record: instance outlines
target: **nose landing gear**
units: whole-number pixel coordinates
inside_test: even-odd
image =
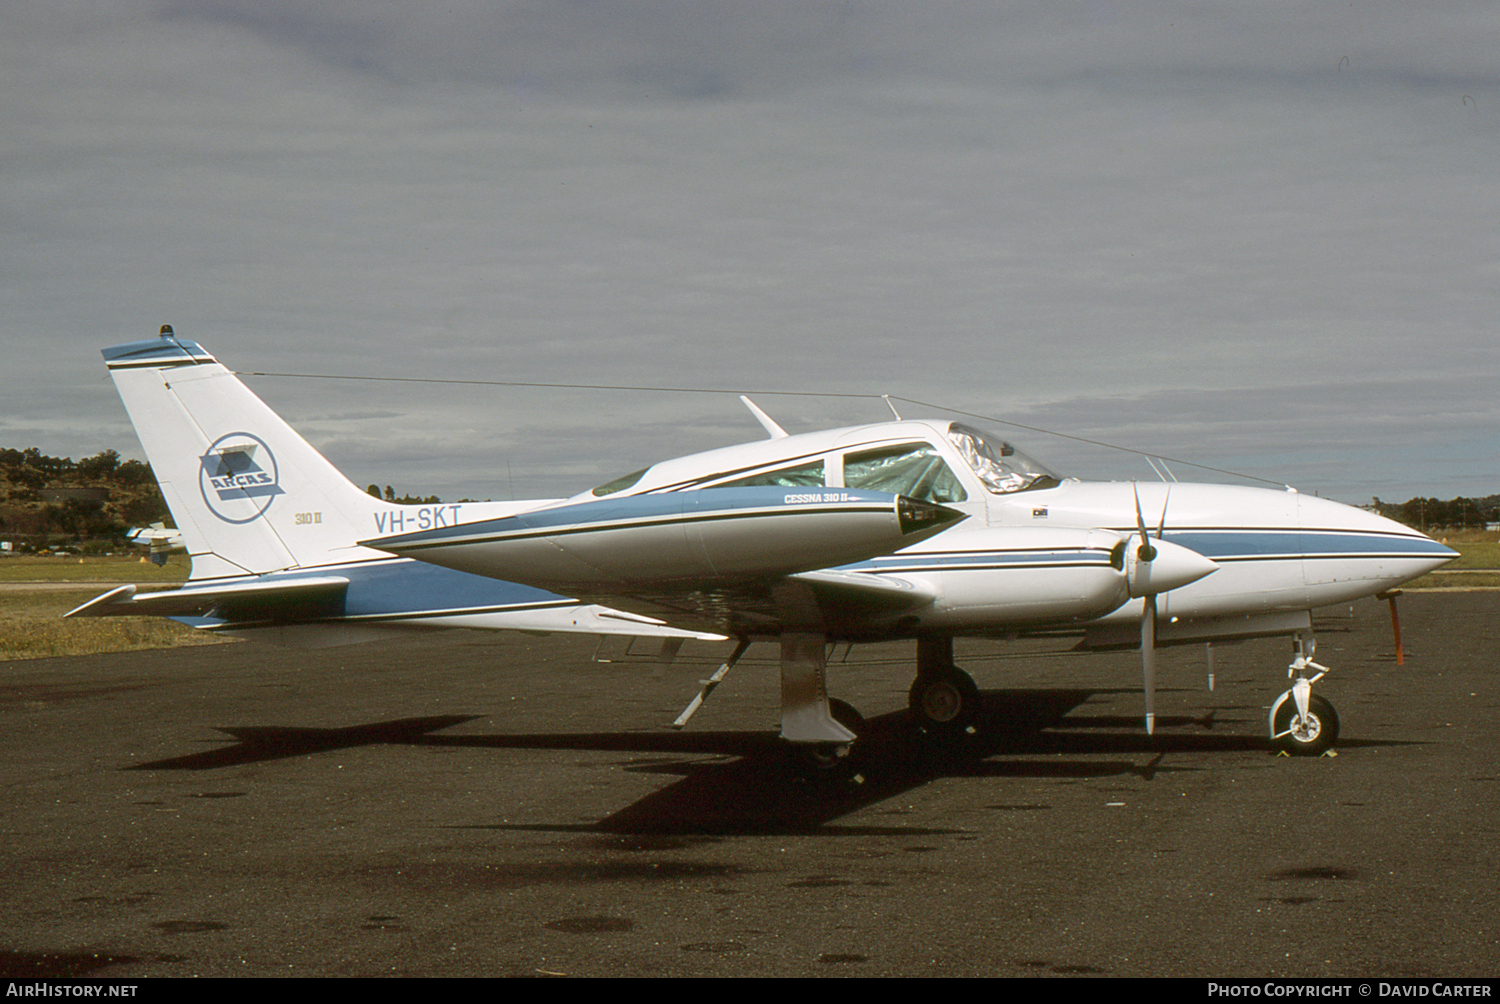
[[[1301,756],[1317,756],[1332,747],[1339,734],[1339,718],[1330,702],[1311,693],[1312,685],[1329,672],[1329,668],[1312,661],[1317,639],[1299,634],[1294,635],[1294,658],[1288,669],[1288,677],[1295,677],[1292,687],[1277,698],[1268,715],[1270,738],[1284,753]],[[1316,671],[1314,676],[1308,677],[1308,670]]]

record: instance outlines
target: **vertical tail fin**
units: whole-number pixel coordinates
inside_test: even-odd
[[[192,580],[382,557],[386,555],[355,545],[358,539],[369,536],[375,510],[390,507],[357,488],[212,356],[192,341],[180,340],[165,326],[159,339],[123,344],[103,350],[103,356],[193,560]]]

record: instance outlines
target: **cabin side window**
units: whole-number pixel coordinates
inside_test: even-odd
[[[967,495],[961,484],[934,447],[926,443],[911,443],[845,455],[843,464],[844,486],[899,494],[934,503],[952,503],[966,501]]]

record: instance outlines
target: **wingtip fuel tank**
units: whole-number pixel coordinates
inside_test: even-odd
[[[476,574],[549,588],[600,589],[632,582],[679,583],[787,575],[867,559],[925,540],[966,517],[964,513],[940,504],[872,490],[738,487],[620,497],[538,510],[502,518],[362,541],[364,546]]]

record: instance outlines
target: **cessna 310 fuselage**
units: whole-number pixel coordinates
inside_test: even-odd
[[[1154,649],[1158,644],[1291,634],[1298,644],[1293,687],[1272,707],[1271,735],[1299,753],[1323,750],[1337,735],[1337,717],[1329,703],[1310,694],[1311,682],[1327,670],[1313,661],[1312,609],[1385,592],[1451,560],[1455,553],[1421,533],[1372,513],[1297,492],[1212,484],[1092,482],[1060,477],[1013,446],[957,421],[904,420],[790,436],[747,401],[770,434],[768,439],[657,463],[568,500],[619,499],[730,487],[781,487],[795,493],[860,487],[928,501],[966,514],[968,519],[928,540],[882,555],[794,578],[812,592],[807,620],[818,635],[843,641],[916,638],[918,670],[911,697],[912,712],[933,727],[959,727],[971,720],[977,689],[952,662],[952,637],[1021,627],[1079,626],[1087,646],[1142,645],[1149,731],[1154,725]],[[370,542],[373,546],[483,573],[483,562],[456,531],[441,539],[422,533]],[[1157,585],[1090,597],[1082,569],[1106,556],[1132,574],[1157,574]],[[788,626],[776,610],[744,605],[702,628],[743,636],[785,632]],[[680,624],[701,613],[677,599],[635,596],[609,602]],[[1112,536],[1092,545],[1075,535],[1102,530]],[[889,606],[878,603],[881,587],[891,594]]]
[[[1322,749],[1337,735],[1337,715],[1309,689],[1324,669],[1312,660],[1311,609],[1384,592],[1452,559],[1454,553],[1416,531],[1360,510],[1294,492],[1215,485],[1084,482],[1060,477],[1009,445],[956,421],[899,421],[790,436],[748,401],[770,438],[662,462],[567,499],[425,507],[379,502],[353,486],[202,348],[165,330],[161,339],[105,349],[107,362],[194,559],[191,580],[179,593],[138,596],[126,586],[73,611],[74,616],[156,612],[220,630],[319,644],[363,638],[372,630],[414,626],[460,626],[741,639],[730,666],[753,639],[779,639],[782,656],[782,735],[836,759],[856,736],[830,709],[824,683],[828,642],[915,638],[918,664],[909,704],[922,727],[938,735],[966,731],[973,721],[978,688],[952,661],[953,636],[1074,628],[1095,646],[1140,643],[1149,728],[1153,725],[1154,649],[1158,643],[1289,634],[1300,640],[1295,683],[1271,710],[1271,734],[1300,753]]]

